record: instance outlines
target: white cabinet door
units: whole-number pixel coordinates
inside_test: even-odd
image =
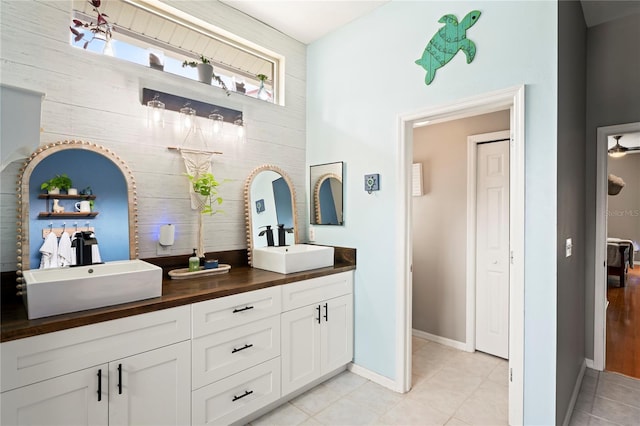
[[[327,373],[340,367],[351,361],[353,356],[353,297],[351,294],[328,300],[322,304],[321,343],[321,374]]]
[[[287,394],[321,376],[320,350],[321,340],[321,304],[302,307],[282,314],[281,319],[281,334],[282,350],[281,354],[282,366],[282,395]]]
[[[190,425],[190,396],[191,392],[190,381],[190,341],[185,341],[109,363],[110,388],[109,411],[110,425]]]
[[[74,425],[90,425],[95,426],[108,424],[108,401],[107,364],[75,372],[3,393],[0,398],[2,410],[0,422],[4,425],[57,425],[61,426]],[[100,398],[98,394],[99,387],[101,391]]]

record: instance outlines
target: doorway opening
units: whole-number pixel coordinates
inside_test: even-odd
[[[594,286],[594,351],[593,368],[602,371],[607,368],[640,379],[640,365],[637,365],[637,342],[631,344],[629,348],[608,347],[614,345],[625,345],[624,340],[628,337],[625,328],[630,325],[637,331],[637,323],[629,324],[628,320],[637,317],[637,312],[620,322],[616,322],[616,309],[622,314],[632,304],[635,294],[634,289],[640,265],[636,264],[633,269],[629,268],[632,282],[626,282],[625,287],[631,283],[631,287],[622,288],[623,276],[615,277],[617,270],[610,267],[617,265],[615,257],[616,241],[610,239],[611,237],[639,243],[636,239],[634,225],[640,230],[640,214],[639,207],[619,208],[615,206],[620,195],[612,196],[610,209],[609,206],[608,175],[614,171],[609,167],[609,157],[607,153],[610,138],[616,135],[635,134],[640,133],[640,122],[597,128],[596,175],[596,228]],[[620,192],[627,190],[635,195],[639,193],[637,183],[630,181]],[[609,216],[612,222],[625,222],[629,219],[634,222],[631,226],[618,224],[611,229]],[[608,363],[607,354],[622,359],[612,359],[612,364]],[[618,333],[618,342],[614,343],[611,333]],[[625,253],[621,253],[620,258],[624,270]],[[640,153],[635,152],[627,157],[640,158]],[[633,248],[632,244],[625,251],[628,257]],[[609,255],[609,246],[615,252]],[[612,301],[608,297],[608,293],[612,293]],[[627,257],[626,261],[632,261]]]
[[[396,262],[398,266],[397,293],[397,357],[396,374],[398,385],[405,392],[411,388],[412,286],[412,252],[413,248],[412,225],[411,173],[413,158],[413,126],[426,121],[430,123],[443,122],[509,109],[511,132],[509,178],[510,182],[509,217],[511,231],[509,237],[509,358],[509,424],[522,424],[523,418],[524,331],[524,138],[525,130],[524,85],[471,98],[451,104],[427,109],[404,115],[399,117],[398,189],[401,210],[398,222],[398,234],[405,237],[399,239]]]

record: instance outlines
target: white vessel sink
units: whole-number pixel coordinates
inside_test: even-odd
[[[334,247],[299,244],[290,246],[254,248],[252,252],[252,266],[256,268],[263,269],[284,274],[303,271],[331,266],[334,264]]]
[[[23,276],[26,283],[26,294],[23,298],[28,314],[29,320],[48,316],[96,308],[162,296],[162,268],[137,259],[133,260],[116,261],[100,264],[67,268],[41,269],[24,271]]]

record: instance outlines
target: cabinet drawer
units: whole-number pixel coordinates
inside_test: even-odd
[[[173,308],[40,335],[7,342],[0,344],[1,360],[1,391],[5,391],[110,361],[189,339],[190,335],[190,305]]]
[[[281,297],[279,288],[275,286],[259,290],[247,292],[193,304],[193,337],[198,337],[248,323],[277,314],[281,313]]]
[[[319,302],[324,300],[341,296],[353,292],[353,272],[344,272],[341,273],[283,285],[282,288],[282,303],[283,311],[287,311]]]
[[[196,389],[278,356],[280,355],[280,316],[276,315],[265,319],[194,339],[192,343],[192,388]]]
[[[280,398],[280,358],[278,357],[197,390],[192,393],[192,420],[194,425],[214,424],[219,425],[230,424],[275,401]]]

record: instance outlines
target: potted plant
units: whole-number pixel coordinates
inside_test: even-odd
[[[96,22],[91,22],[87,23],[76,19],[72,19],[73,26],[70,26],[70,30],[74,37],[74,41],[78,42],[83,39],[86,40],[83,47],[86,49],[90,42],[97,38],[102,39],[109,43],[112,36],[112,26],[106,19],[108,16],[100,11],[99,9],[101,5],[101,0],[88,0],[93,7],[93,11],[96,12],[97,16]],[[86,29],[91,35],[91,39],[85,39],[86,33],[81,29]]]
[[[50,194],[59,194],[60,190],[67,191],[72,186],[72,182],[70,178],[65,174],[59,174],[47,181],[43,182],[40,186],[41,190],[46,190]]]
[[[182,67],[188,66],[197,68],[199,81],[210,85],[213,79],[223,88],[228,97],[230,93],[226,85],[222,79],[213,71],[213,67],[209,59],[202,54],[200,57],[200,62],[186,60],[182,63]]]
[[[219,205],[223,202],[222,198],[218,196],[217,188],[220,184],[211,173],[206,173],[197,177],[197,178],[192,175],[186,174],[192,185],[194,192],[198,194],[204,198],[204,204],[201,210],[201,214],[208,214],[212,215],[223,211],[218,209],[214,210],[214,202]]]

